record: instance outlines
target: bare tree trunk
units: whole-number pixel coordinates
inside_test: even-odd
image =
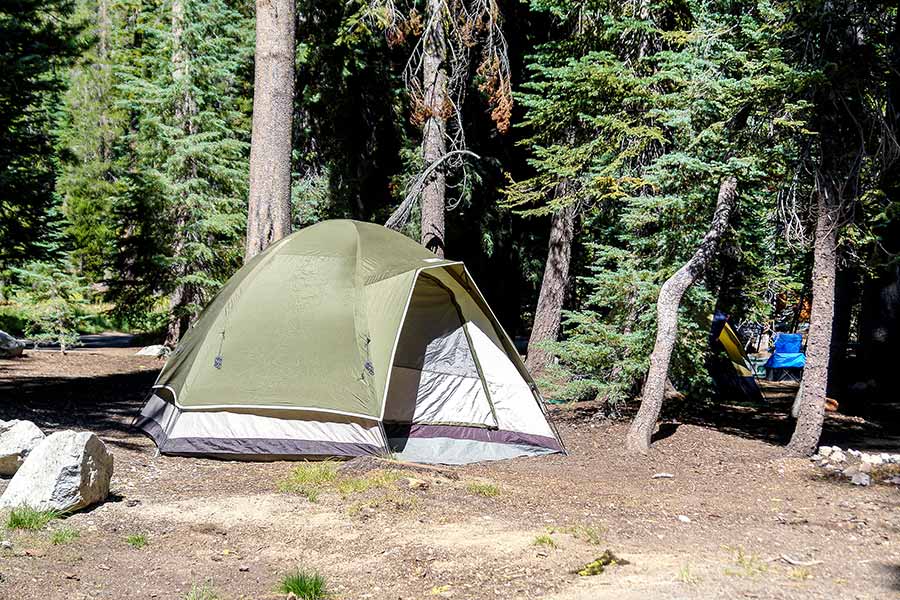
[[[256,0],[256,36],[255,65],[247,231],[245,261],[249,260],[275,242],[291,233],[291,172],[292,126],[295,69],[295,0]]]
[[[836,199],[828,197],[837,193],[829,184],[820,185],[818,193],[815,236],[813,249],[814,259],[812,278],[812,302],[809,333],[806,351],[806,365],[804,369],[802,391],[798,400],[799,407],[795,429],[786,450],[788,455],[803,456],[812,454],[817,446],[823,427],[834,314],[835,286],[837,262],[837,246],[838,220]]]
[[[631,451],[645,453],[649,450],[651,438],[665,397],[669,365],[676,340],[679,308],[683,295],[705,269],[716,252],[719,240],[727,227],[738,196],[736,178],[728,175],[720,184],[716,207],[710,227],[691,259],[662,285],[657,302],[657,333],[654,347],[650,357],[650,364],[647,377],[642,392],[640,407],[626,437],[626,448]]]
[[[172,58],[172,75],[175,82],[184,83],[189,76],[189,65],[190,57],[184,45],[183,36],[185,17],[183,0],[174,0],[171,7],[171,30],[173,43]],[[177,282],[175,288],[170,295],[169,319],[165,344],[170,347],[174,347],[186,331],[190,316],[185,314],[185,307],[192,301],[192,290],[183,283]],[[194,118],[197,112],[197,105],[188,85],[182,85],[183,91],[181,97],[176,100],[174,110],[175,123],[186,136],[196,133]],[[186,200],[183,195],[175,200],[178,204],[174,207],[175,229],[175,238],[173,246],[173,255],[177,260],[183,252],[186,237],[191,235],[188,225],[187,207],[184,205]],[[176,280],[184,276],[185,267],[176,263],[175,269]],[[196,166],[192,162],[188,167],[187,177],[196,177]]]
[[[425,168],[442,158],[447,152],[446,132],[447,124],[447,114],[450,108],[446,59],[447,52],[441,0],[427,0],[425,10],[425,23],[435,23],[425,32],[423,64],[423,84],[426,118],[423,127],[422,149]],[[423,190],[421,201],[421,244],[442,258],[445,254],[445,211],[446,179],[442,168],[434,170]]]
[[[575,222],[575,205],[569,205],[552,214],[548,254],[532,329],[528,344],[526,366],[533,376],[539,375],[547,366],[551,358],[551,353],[539,346],[542,342],[556,341],[559,332],[562,308],[568,281]]]

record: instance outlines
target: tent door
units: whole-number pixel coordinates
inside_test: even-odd
[[[390,380],[384,419],[387,423],[473,426],[494,429],[498,428],[498,419],[459,307],[450,291],[433,277],[423,274],[417,280],[397,346]]]

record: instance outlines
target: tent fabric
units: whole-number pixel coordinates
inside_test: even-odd
[[[719,367],[716,360],[711,361],[710,370],[713,379],[722,391],[727,394],[732,393],[738,394],[751,402],[761,399],[762,395],[755,377],[755,367],[747,354],[737,334],[727,321],[724,314],[718,312],[714,315],[711,333],[711,345],[723,351],[731,368],[727,366]]]
[[[462,263],[440,259],[409,238],[378,225],[338,219],[313,225],[277,242],[238,271],[205,308],[167,362],[139,417],[138,426],[152,436],[163,453],[246,458],[352,456],[393,452],[426,462],[465,462],[564,451],[561,441],[546,417],[539,394],[515,349]]]

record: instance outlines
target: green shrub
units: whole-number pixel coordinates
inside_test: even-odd
[[[141,549],[148,545],[148,539],[146,535],[142,533],[137,533],[135,534],[131,534],[126,537],[126,542],[131,546],[136,549]]]
[[[282,593],[295,597],[301,600],[321,600],[328,597],[326,586],[326,581],[324,577],[313,571],[299,569],[294,572],[283,577],[279,585],[278,590]]]

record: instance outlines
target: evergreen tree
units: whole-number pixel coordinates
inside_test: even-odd
[[[580,283],[588,309],[566,315],[567,340],[556,346],[573,382],[566,391],[571,396],[597,394],[613,402],[627,398],[646,369],[655,321],[652,309],[660,284],[688,259],[704,235],[712,214],[720,181],[727,176],[738,177],[742,197],[751,202],[771,202],[771,189],[794,150],[783,134],[802,125],[790,120],[803,106],[792,105],[790,92],[803,77],[781,61],[774,36],[783,16],[769,4],[740,6],[693,3],[659,6],[636,3],[614,7],[592,2],[577,8],[566,2],[540,2],[539,7],[566,18],[577,19],[577,34],[592,26],[591,35],[570,37],[568,47],[580,52],[573,57],[561,44],[548,45],[535,59],[524,102],[530,108],[526,122],[536,133],[529,141],[534,150],[535,176],[510,187],[510,202],[531,214],[546,214],[569,205],[579,206],[591,228],[589,252],[593,259],[592,276]],[[680,316],[672,378],[683,390],[706,384],[703,366],[708,320],[716,291],[707,283],[688,290]],[[563,181],[568,188],[565,195],[553,193]]]
[[[78,47],[76,28],[70,25],[68,18],[74,8],[70,0],[8,0],[0,6],[0,100],[0,272],[6,262],[31,255],[39,250],[36,245],[45,229],[54,199],[55,158],[53,132],[53,113],[62,84],[61,76],[63,67],[75,56]]]

